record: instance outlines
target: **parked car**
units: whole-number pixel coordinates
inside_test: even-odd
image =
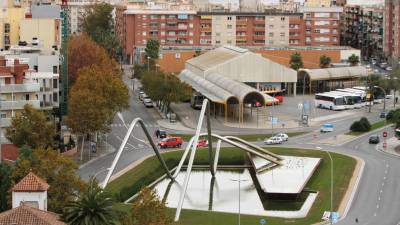
[[[166,137],[168,138],[163,138],[158,144],[159,147],[161,148],[178,147],[178,148],[182,146],[183,141],[181,137]]]
[[[381,67],[382,69],[386,69],[388,66],[389,65],[385,62],[381,63],[380,62],[379,67]]]
[[[323,125],[320,130],[321,133],[330,132],[332,132],[334,127],[333,124],[330,124],[326,123],[328,124],[323,124]]]
[[[144,98],[146,94],[142,91],[140,91],[139,94],[139,100],[143,100],[143,98]]]
[[[284,141],[288,141],[288,137],[289,138],[287,134],[283,133],[279,133],[274,136],[275,137],[279,137]]]
[[[167,136],[167,132],[166,131],[161,129],[157,129],[155,132],[155,136],[158,138],[166,138]]]
[[[388,113],[384,111],[381,112],[379,117],[382,118],[386,118]]]
[[[369,137],[369,144],[378,144],[380,141],[380,139],[378,135],[373,135]]]
[[[148,98],[144,98],[143,100],[143,104],[148,108],[149,108],[153,107],[153,103],[151,99],[147,97]]]
[[[386,67],[387,72],[388,71],[392,71],[393,70],[392,67],[388,66],[389,67]]]
[[[208,140],[206,139],[200,139],[198,142],[197,147],[199,148],[203,148],[208,147]]]
[[[272,137],[264,140],[264,144],[269,145],[278,144],[282,144],[283,142],[282,138],[278,137]]]

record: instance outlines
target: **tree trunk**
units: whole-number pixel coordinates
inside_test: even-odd
[[[83,135],[82,138],[81,154],[80,159],[82,162],[83,158],[83,154],[84,146],[85,136],[87,135]]]

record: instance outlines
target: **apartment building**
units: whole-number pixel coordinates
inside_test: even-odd
[[[301,10],[304,14],[305,32],[305,46],[336,46],[340,45],[340,15],[343,11],[343,7],[312,7],[308,8],[304,8]]]
[[[10,7],[4,7],[0,12],[0,49],[7,50],[11,45],[15,45],[18,44],[19,39],[20,27],[20,21],[24,19],[25,15],[26,9],[22,8]]]
[[[384,19],[384,51],[388,57],[395,59],[400,59],[400,0],[385,0]]]
[[[50,52],[56,49],[59,49],[61,44],[61,23],[60,19],[48,18],[26,18],[20,21],[20,41],[23,42],[30,43],[33,39],[40,43],[41,47],[46,51]]]
[[[332,0],[307,0],[304,2],[304,6],[307,7],[330,7],[332,3]]]
[[[40,102],[38,99],[37,92],[40,91],[40,87],[38,83],[33,83],[25,81],[24,77],[26,72],[29,68],[29,65],[20,63],[18,59],[12,60],[7,60],[4,56],[0,56],[0,124],[0,129],[6,127],[10,126],[11,118],[21,111],[26,104],[30,104],[36,108],[40,108]]]
[[[344,7],[344,11],[342,15],[341,26],[341,44],[350,46],[361,50],[361,52],[363,59],[367,60],[372,57],[376,57],[379,58],[383,57],[383,19],[384,9],[378,6],[374,7],[364,7],[356,5],[349,5]]]
[[[103,1],[97,0],[69,0],[68,3],[68,11],[69,9],[68,18],[69,31],[71,34],[78,33],[79,33],[83,31],[83,26],[82,28],[84,15],[87,8],[95,4],[101,3]]]
[[[133,9],[121,7],[117,7],[116,14],[116,34],[120,39],[127,57],[131,62],[135,60],[135,56],[141,52],[145,46],[148,39],[153,38],[160,40],[161,46],[182,47],[194,46],[203,47],[212,47],[225,45],[248,46],[273,46],[304,45],[304,31],[303,14],[299,13],[283,13],[237,12],[198,12],[191,10],[167,10],[145,9]]]

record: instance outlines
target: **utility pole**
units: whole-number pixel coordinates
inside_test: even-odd
[[[239,173],[239,178],[237,179],[232,179],[230,180],[238,182],[238,199],[239,197],[238,202],[238,225],[240,225],[241,220],[240,216],[241,218],[241,210],[240,212],[241,206],[241,196],[240,192],[241,184],[242,181],[249,181],[246,179],[240,179],[240,175]]]

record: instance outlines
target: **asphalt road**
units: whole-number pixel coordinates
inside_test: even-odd
[[[325,150],[357,156],[365,161],[365,166],[364,173],[361,179],[351,207],[346,218],[338,223],[349,225],[355,224],[372,225],[395,225],[400,224],[400,182],[400,158],[399,158],[379,152],[375,149],[376,145],[372,145],[368,144],[368,136],[361,137],[349,142],[336,145],[318,144],[313,143],[314,138],[312,133],[298,137],[292,138],[284,146],[311,148],[321,147]],[[153,110],[149,110],[145,108],[135,95],[131,95],[131,107],[123,112],[121,116],[116,117],[107,141],[117,150],[127,131],[127,127],[120,125],[124,122],[128,124],[136,117],[141,117],[146,123],[152,133],[158,126],[156,122],[158,116]],[[129,140],[128,144],[119,161],[114,174],[133,162],[153,153],[144,140],[144,135],[140,129],[135,129],[133,136]],[[110,167],[116,153],[112,153],[87,164],[78,170],[78,174],[85,180],[94,175],[100,180],[103,180],[106,174],[104,169]],[[334,132],[323,134],[318,138],[327,138],[347,132],[350,125],[356,118],[340,118],[330,122],[334,124],[335,128]],[[381,107],[379,106],[374,108],[373,113],[364,112],[358,116],[365,116],[372,122],[379,120],[378,115]],[[125,78],[126,83],[130,84],[131,81]],[[381,134],[381,130],[373,132]],[[355,223],[355,218],[358,218],[359,222]],[[393,136],[393,131],[389,133]],[[317,128],[314,132],[318,132]]]

